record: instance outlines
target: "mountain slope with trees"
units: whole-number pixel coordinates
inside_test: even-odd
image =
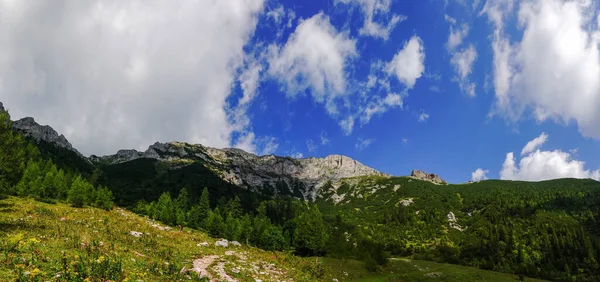
[[[474,267],[482,269],[560,281],[599,281],[600,231],[597,222],[600,212],[600,183],[592,180],[564,179],[540,182],[528,182],[492,180],[460,185],[441,185],[409,177],[393,177],[377,174],[345,178],[331,178],[314,191],[314,200],[293,193],[279,193],[274,191],[290,191],[288,183],[281,183],[282,187],[254,190],[229,182],[200,160],[172,162],[142,157],[116,163],[95,163],[82,159],[60,157],[63,152],[39,140],[25,137],[13,129],[8,114],[0,112],[0,186],[3,194],[31,197],[47,203],[65,202],[74,207],[92,206],[108,210],[112,209],[114,203],[167,224],[203,230],[212,236],[238,241],[270,251],[290,251],[299,256],[325,256],[336,260],[341,268],[350,261],[360,260],[369,271],[376,272],[386,268],[390,257],[405,257]]]

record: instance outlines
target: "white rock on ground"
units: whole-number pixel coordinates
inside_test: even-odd
[[[222,240],[219,240],[215,242],[215,246],[218,246],[227,248],[229,244],[228,245],[228,240],[224,239],[220,239]]]
[[[135,231],[130,231],[130,235],[131,235],[135,237],[140,237],[144,234],[143,233]]]

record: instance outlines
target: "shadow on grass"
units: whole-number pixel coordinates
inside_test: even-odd
[[[38,225],[30,223],[31,222],[21,221],[17,221],[13,222],[0,222],[0,235],[4,236],[4,235],[12,233],[16,231],[23,230],[29,230],[27,231],[46,229],[45,226]]]

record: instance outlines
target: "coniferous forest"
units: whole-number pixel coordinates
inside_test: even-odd
[[[111,210],[115,204],[169,225],[190,227],[204,231],[212,236],[258,247],[268,251],[287,251],[299,256],[324,256],[338,259],[341,266],[349,259],[362,261],[368,270],[376,271],[392,257],[403,257],[455,264],[531,277],[561,281],[600,281],[599,260],[600,254],[600,183],[592,180],[564,179],[540,182],[528,182],[492,180],[460,185],[439,185],[405,177],[385,177],[375,176],[346,180],[336,189],[329,183],[322,188],[324,192],[314,201],[304,201],[289,195],[273,195],[248,191],[220,179],[198,162],[176,171],[163,168],[157,161],[141,159],[116,165],[93,166],[48,145],[36,143],[13,130],[7,113],[0,113],[0,192],[4,195],[34,198],[47,203],[66,202],[75,207],[91,206]],[[332,195],[342,196],[342,200],[332,201]]]

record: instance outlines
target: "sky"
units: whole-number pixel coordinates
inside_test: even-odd
[[[296,157],[324,157],[331,154],[344,154],[380,171],[394,175],[408,175],[413,168],[437,174],[451,183],[488,179],[539,180],[567,177],[600,179],[600,4],[594,0],[349,0],[303,1],[299,0],[65,1],[0,0],[0,99],[13,118],[30,116],[62,133],[84,155],[107,155],[125,148],[143,150],[155,142],[183,141],[221,148],[234,146],[259,155],[271,154]]]

